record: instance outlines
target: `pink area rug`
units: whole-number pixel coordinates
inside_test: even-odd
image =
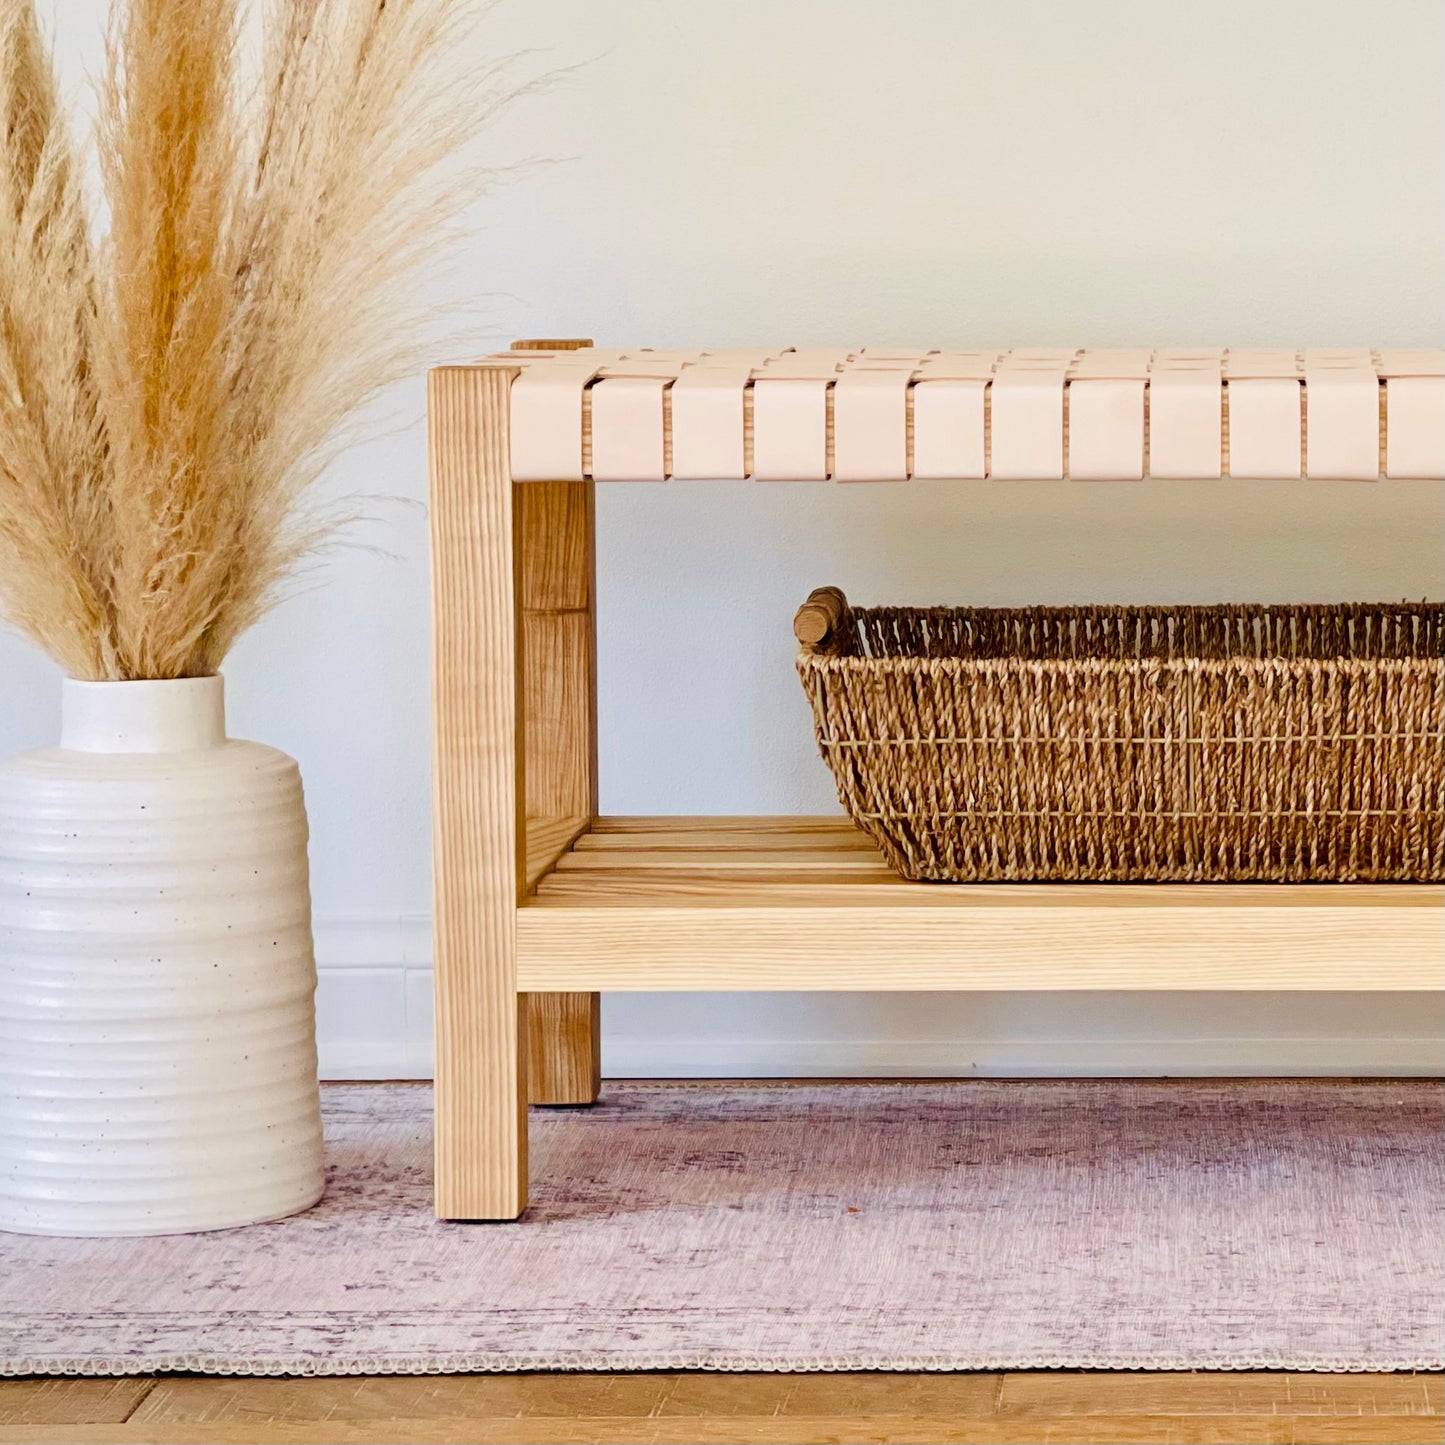
[[[777,1085],[611,1084],[593,1111],[533,1111],[534,1205],[520,1224],[437,1224],[430,1211],[430,1090],[420,1086],[344,1086],[326,1090],[330,1188],[317,1210],[289,1221],[204,1236],[97,1242],[0,1236],[0,1373],[136,1373],[163,1370],[280,1374],[568,1369],[961,1370],[1040,1367],[1185,1369],[1396,1370],[1441,1368],[1445,1266],[1440,1087],[1430,1083],[965,1082]]]

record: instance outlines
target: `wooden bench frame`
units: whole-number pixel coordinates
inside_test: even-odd
[[[598,817],[593,481],[512,481],[508,391],[519,368],[503,359],[432,371],[429,382],[433,586],[436,1079],[436,1213],[446,1219],[513,1220],[527,1207],[527,1104],[588,1105],[599,1090],[599,989],[1051,989],[1432,990],[1441,986],[1439,886],[1236,886],[1002,885],[940,889],[880,877],[876,856],[840,819],[607,819]]]

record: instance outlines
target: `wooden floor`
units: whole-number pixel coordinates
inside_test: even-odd
[[[565,1442],[571,1445],[737,1442],[819,1445],[823,1442],[1037,1442],[1041,1445],[1182,1445],[1186,1442],[1372,1445],[1438,1445],[1445,1436],[1445,1394],[1440,1376],[1249,1373],[1030,1373],[919,1375],[858,1374],[756,1375],[665,1374],[371,1377],[310,1380],[194,1377],[0,1381],[0,1443],[99,1442],[334,1442],[472,1442],[477,1445]]]

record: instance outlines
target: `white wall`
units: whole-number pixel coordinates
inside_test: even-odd
[[[497,51],[542,50],[524,66],[579,67],[491,134],[490,155],[552,159],[480,209],[453,299],[483,306],[493,343],[524,335],[589,335],[604,343],[1230,344],[1438,344],[1443,305],[1441,119],[1445,11],[1436,0],[1213,0],[1208,4],[940,0],[511,0],[492,25]],[[863,600],[976,602],[1440,597],[1442,491],[1434,484],[1141,484],[767,487],[727,484],[605,488],[600,507],[603,806],[612,812],[787,811],[835,808],[790,665],[789,615],[809,587],[834,580]],[[284,746],[302,760],[311,806],[325,1060],[334,1074],[425,1072],[429,1027],[425,476],[419,425],[350,456],[334,485],[379,498],[355,548],[332,557],[321,581],[243,643],[228,666],[233,731]],[[1439,1069],[1439,1008],[1421,998],[998,995],[609,997],[605,1064],[610,1073],[885,1072],[1401,1072]],[[53,739],[56,672],[16,639],[0,638],[0,753]],[[49,0],[70,79],[97,65],[101,0]],[[421,413],[418,384],[400,399],[411,418]]]

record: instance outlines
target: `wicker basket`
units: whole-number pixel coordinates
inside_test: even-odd
[[[1445,878],[1445,608],[1435,604],[1307,606],[853,609],[839,590],[816,591],[797,615],[798,668],[814,714],[816,738],[847,810],[902,876],[915,880],[1415,881]]]

